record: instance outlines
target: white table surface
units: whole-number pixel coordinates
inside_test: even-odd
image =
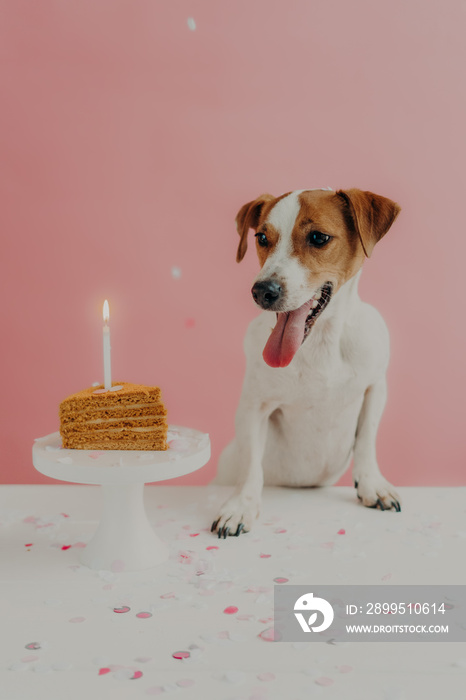
[[[176,695],[181,700],[302,700],[309,698],[376,700],[445,699],[462,700],[466,697],[466,643],[412,643],[292,644],[264,642],[258,635],[272,625],[274,577],[285,577],[293,584],[466,584],[466,488],[400,488],[404,510],[400,513],[369,510],[358,504],[353,489],[337,487],[311,490],[265,489],[262,514],[252,533],[220,540],[209,531],[218,503],[224,501],[231,489],[217,486],[197,487],[146,486],[145,495],[148,517],[159,536],[171,545],[171,559],[158,567],[136,573],[93,571],[79,564],[79,549],[91,538],[100,516],[100,487],[72,485],[0,486],[0,700],[114,700]],[[173,651],[191,651],[190,659],[175,660]],[[227,606],[237,606],[238,614],[224,614]],[[128,613],[114,613],[114,607],[129,606]],[[42,648],[30,651],[25,646],[37,641]],[[152,617],[137,618],[139,612],[150,612]]]

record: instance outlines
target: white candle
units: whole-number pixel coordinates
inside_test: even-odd
[[[109,305],[106,299],[103,306],[103,318],[104,322],[103,331],[103,350],[104,372],[104,386],[106,390],[111,389],[111,356],[110,352],[111,348],[110,341],[110,329],[108,324],[109,320]]]

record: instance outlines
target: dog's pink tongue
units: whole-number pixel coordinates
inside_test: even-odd
[[[263,358],[268,365],[275,368],[288,366],[303,341],[305,322],[309,313],[311,302],[309,301],[296,310],[289,312],[277,313],[277,322],[268,340],[263,352]]]

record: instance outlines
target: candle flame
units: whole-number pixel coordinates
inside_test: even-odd
[[[107,300],[105,300],[103,306],[103,319],[105,324],[108,324],[109,320],[109,305]]]

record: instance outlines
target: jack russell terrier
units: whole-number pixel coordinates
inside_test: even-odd
[[[263,485],[299,487],[334,485],[354,459],[353,478],[358,497],[366,507],[400,511],[400,499],[393,487],[381,474],[376,459],[376,434],[386,400],[386,373],[389,357],[389,338],[386,326],[379,312],[358,297],[358,283],[363,262],[394,222],[401,208],[389,199],[360,189],[334,190],[297,190],[277,197],[265,194],[241,207],[236,219],[240,240],[236,261],[241,261],[246,253],[248,230],[254,229],[261,270],[251,289],[255,303],[265,311],[250,323],[244,342],[247,364],[243,389],[236,416],[236,437],[224,450],[219,461],[216,484],[237,484],[234,493],[219,510],[211,529],[223,538],[249,531],[259,512]],[[271,312],[276,312],[276,326],[271,328],[273,321]]]

